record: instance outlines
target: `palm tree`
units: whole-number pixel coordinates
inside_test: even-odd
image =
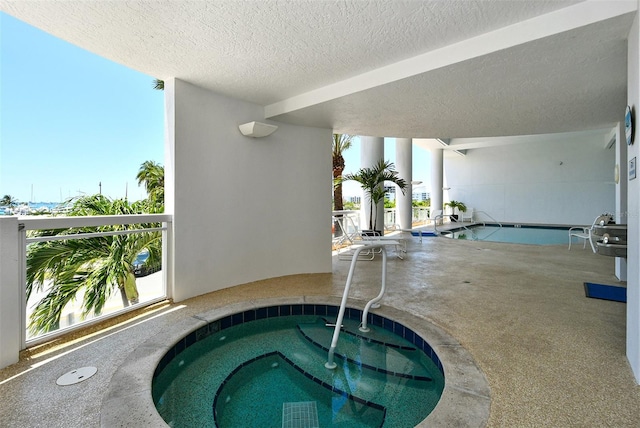
[[[374,166],[360,169],[354,174],[347,174],[342,177],[342,181],[353,180],[359,182],[369,200],[369,230],[377,231],[377,217],[373,216],[374,210],[374,206],[377,207],[380,201],[384,199],[385,192],[383,186],[385,181],[396,183],[404,195],[407,184],[404,179],[400,179],[393,163],[380,159]]]
[[[333,134],[332,154],[333,168],[333,179],[334,185],[333,202],[334,210],[343,210],[342,181],[341,179],[345,164],[343,152],[350,148],[352,144],[353,136],[346,134]],[[334,227],[334,232],[335,236],[340,236],[342,233],[339,223],[340,220],[336,220]]]
[[[450,217],[453,222],[457,222],[458,216],[456,213],[456,209],[460,212],[464,213],[464,212],[468,211],[465,203],[459,201],[451,200],[451,201],[444,203],[444,207],[449,207],[453,210]]]
[[[13,197],[9,195],[4,195],[0,201],[0,206],[5,206],[11,208],[12,208],[18,205],[19,201]]]
[[[343,210],[342,185],[342,181],[341,179],[345,164],[343,152],[350,148],[352,145],[353,136],[346,134],[334,134],[333,137],[332,151],[333,169],[334,191],[334,210]]]
[[[153,161],[145,161],[141,166],[136,176],[139,186],[144,184],[148,197],[150,212],[163,212],[164,204],[164,167],[161,165]]]
[[[153,89],[158,90],[164,90],[164,81],[160,79],[154,79],[153,84],[154,85]]]
[[[93,313],[100,314],[107,300],[116,290],[120,292],[123,307],[138,303],[138,293],[134,271],[134,262],[138,254],[145,250],[150,254],[146,264],[153,266],[161,266],[161,232],[142,232],[124,235],[104,236],[82,239],[54,240],[29,244],[27,251],[27,300],[34,290],[43,291],[46,278],[52,284],[46,296],[37,303],[29,321],[29,328],[32,333],[46,332],[58,328],[61,314],[64,308],[82,289],[84,292],[83,305],[83,316]],[[131,203],[125,200],[113,200],[101,195],[81,197],[72,201],[72,209],[65,215],[70,216],[138,214],[149,212],[148,200]],[[34,236],[76,236],[81,233],[92,232],[104,232],[131,229],[140,229],[159,226],[156,224],[137,224],[50,230],[38,230]]]

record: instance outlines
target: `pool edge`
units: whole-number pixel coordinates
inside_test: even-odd
[[[212,322],[236,313],[267,306],[293,304],[315,304],[340,305],[340,299],[336,297],[320,296],[300,296],[260,299],[241,302],[210,310],[186,317],[166,331],[163,337],[155,336],[148,339],[132,350],[131,354],[115,372],[103,397],[101,408],[100,425],[106,428],[117,426],[147,426],[151,427],[168,426],[156,410],[151,395],[151,388],[154,372],[160,361],[171,348],[187,335]],[[445,384],[441,399],[429,416],[420,423],[418,427],[437,426],[486,426],[489,418],[490,402],[490,389],[486,378],[469,353],[457,340],[430,321],[389,306],[384,305],[374,313],[400,323],[412,330],[426,341],[433,348],[444,368]],[[355,299],[349,299],[348,306],[356,308],[364,307],[365,302]],[[124,414],[122,408],[128,408]]]

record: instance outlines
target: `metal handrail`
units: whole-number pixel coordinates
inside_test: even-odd
[[[111,225],[140,224],[151,223],[172,222],[172,216],[168,214],[134,214],[132,215],[117,215],[95,216],[62,216],[58,217],[40,216],[30,217],[24,216],[18,217],[19,226],[25,230],[56,229],[102,226]]]
[[[85,239],[97,237],[123,235],[148,232],[160,232],[168,229],[165,227],[159,227],[155,228],[133,229],[122,230],[120,231],[100,232],[84,233],[65,235],[42,236],[40,237],[26,238],[26,243],[39,242],[43,242],[60,240],[81,239]]]
[[[435,216],[433,220],[434,220],[434,232],[435,230],[436,234],[439,234],[439,232],[437,228],[438,219],[444,220],[444,217],[449,217],[453,216],[450,214],[439,214]]]
[[[345,312],[348,295],[352,281],[355,268],[360,252],[366,250],[371,250],[375,248],[380,248],[383,256],[382,265],[382,281],[380,293],[366,304],[362,317],[362,325],[359,330],[365,333],[369,331],[366,320],[370,308],[380,300],[383,296],[386,288],[387,254],[385,247],[387,245],[399,245],[399,241],[386,240],[388,241],[363,241],[362,246],[356,249],[353,255],[342,299],[337,319],[335,325],[331,343],[328,353],[328,359],[324,366],[328,369],[334,369],[338,366],[334,361],[334,355],[338,340]]]
[[[485,211],[475,211],[475,213],[482,213],[486,215],[488,217],[494,222],[496,223],[501,227],[503,227],[501,223],[499,222]],[[483,223],[484,225],[484,222]]]
[[[437,225],[439,219],[444,219],[444,217],[451,217],[451,214],[439,214],[434,217],[434,231],[438,234],[444,233],[444,231],[442,232],[438,231]],[[494,222],[501,228],[504,226],[485,211],[477,211],[477,210],[473,212],[476,213],[481,213],[488,217]],[[468,231],[472,231],[461,223],[460,227],[463,228]],[[483,220],[481,225],[486,226],[486,224]]]

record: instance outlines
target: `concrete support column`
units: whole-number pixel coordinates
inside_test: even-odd
[[[174,215],[174,220],[171,224],[162,224],[168,227],[167,231],[164,235],[162,243],[163,271],[167,297],[174,298],[180,295],[176,292],[175,285],[175,256],[176,252],[174,236],[175,215],[175,187],[176,137],[176,78],[169,78],[164,80],[165,112],[165,137],[164,152],[165,156],[164,169],[164,197],[165,202],[164,213]]]
[[[384,137],[361,136],[361,168],[373,167],[378,161],[384,160]],[[364,194],[361,203],[361,225],[362,229],[369,229],[370,210],[370,198]],[[374,213],[373,218],[377,225],[378,230],[384,230],[384,204],[380,203],[379,206],[374,208]]]
[[[411,183],[412,179],[412,139],[408,138],[396,138],[396,165],[399,177],[405,180],[407,186],[404,194],[396,187],[396,221],[400,226],[401,229],[412,229],[412,187]]]
[[[25,288],[19,284],[21,260],[19,247],[20,243],[17,217],[0,217],[0,369],[18,362],[21,343],[21,310],[22,302],[21,293]]]
[[[443,149],[430,149],[431,163],[431,185],[430,198],[431,202],[430,217],[433,218],[433,210],[443,210]]]

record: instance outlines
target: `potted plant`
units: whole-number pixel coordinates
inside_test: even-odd
[[[378,230],[377,225],[377,215],[374,216],[374,212],[377,213],[377,206],[384,198],[385,193],[384,188],[384,182],[388,181],[396,184],[404,195],[407,184],[404,179],[400,179],[393,163],[381,159],[373,167],[362,168],[353,174],[347,174],[342,177],[342,181],[354,180],[360,184],[366,196],[369,200],[369,230],[363,230],[363,233],[368,233],[372,235],[383,235],[382,230]]]
[[[462,212],[462,213],[467,211],[467,207],[464,203],[459,201],[452,200],[444,204],[445,207],[450,207],[452,211],[452,213],[450,216],[452,222],[457,222],[458,218],[458,214],[456,214],[456,210],[457,208],[458,212]]]

